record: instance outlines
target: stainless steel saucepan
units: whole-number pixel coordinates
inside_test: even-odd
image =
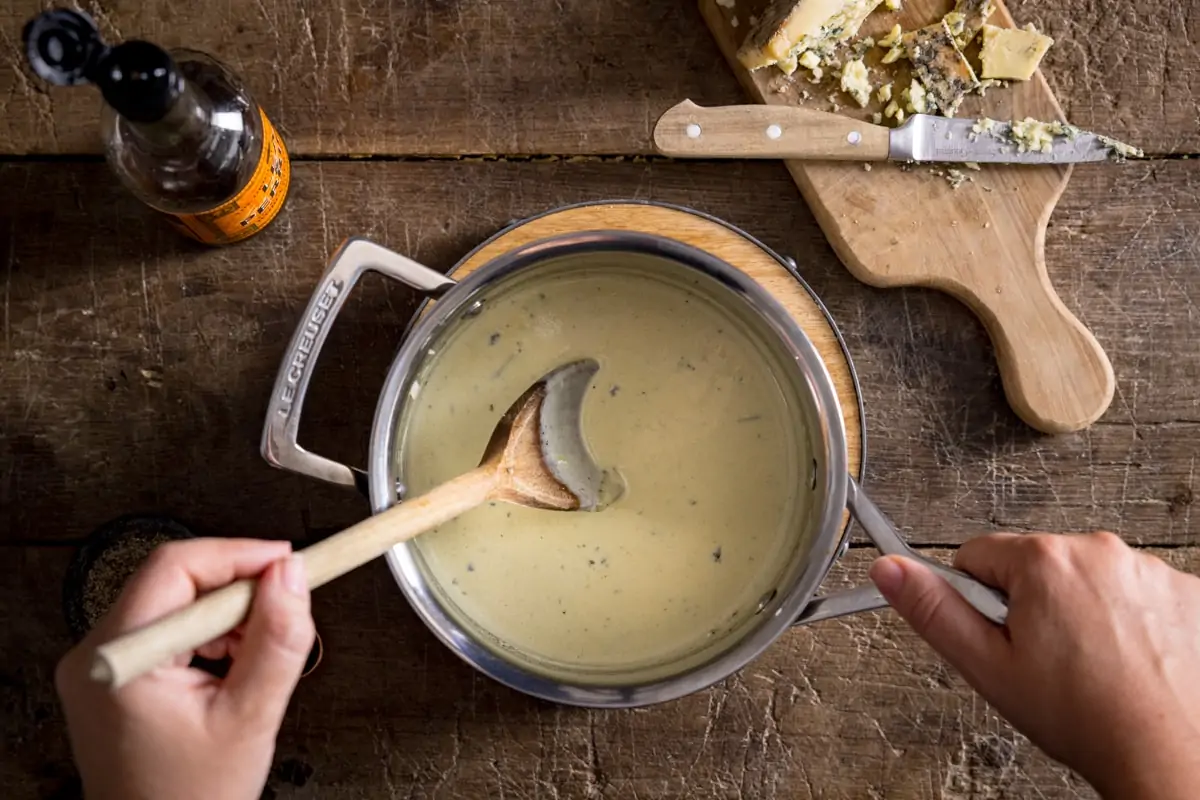
[[[586,269],[597,260],[619,255],[625,265],[682,275],[751,325],[762,346],[776,357],[778,380],[802,414],[808,450],[813,456],[811,470],[795,491],[811,493],[810,512],[796,522],[795,546],[787,564],[774,565],[777,581],[745,623],[693,657],[626,674],[544,669],[536,661],[493,639],[457,614],[431,579],[416,544],[396,546],[386,557],[397,581],[415,611],[444,644],[477,669],[508,686],[549,701],[593,707],[636,707],[677,698],[722,680],[746,665],[795,623],[808,623],[883,606],[883,601],[871,585],[820,597],[817,591],[843,545],[843,514],[847,508],[882,552],[919,558],[848,472],[847,441],[841,409],[831,378],[811,341],[781,305],[751,278],[722,260],[670,238],[638,233],[597,230],[568,234],[537,242],[497,257],[458,282],[370,241],[354,238],[341,245],[321,279],[285,355],[273,390],[262,440],[263,455],[272,465],[367,492],[375,513],[404,498],[403,434],[414,383],[441,342],[477,314],[488,298],[515,281],[536,280],[541,270]],[[305,450],[296,442],[303,402],[319,352],[337,315],[359,277],[372,269],[437,299],[426,307],[397,353],[379,399],[370,438],[369,465],[364,473]],[[1003,596],[969,576],[929,561],[982,615],[1001,625],[1008,611]]]

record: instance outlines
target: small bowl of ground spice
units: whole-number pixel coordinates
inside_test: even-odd
[[[117,599],[128,580],[157,546],[173,540],[193,538],[191,531],[178,521],[166,516],[126,515],[107,522],[88,536],[69,565],[64,582],[64,608],[67,624],[76,639],[81,639],[104,615]]]
[[[127,582],[155,548],[169,541],[194,538],[194,534],[180,522],[167,516],[151,515],[126,515],[105,523],[90,534],[76,553],[67,570],[63,588],[64,608],[67,625],[77,641],[83,638],[114,604]],[[222,678],[229,667],[229,659],[215,661],[195,656],[191,665]],[[316,669],[324,654],[323,644],[318,633],[304,667],[302,677],[306,677]]]

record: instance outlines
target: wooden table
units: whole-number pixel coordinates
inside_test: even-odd
[[[1179,565],[1200,569],[1200,515],[1192,519],[1200,409],[1200,184],[1197,70],[1192,44],[1200,27],[1200,1],[1176,0],[1099,4],[1075,0],[1012,0],[1011,11],[1059,40],[1044,68],[1072,120],[1146,147],[1148,163],[1078,168],[1051,225],[1046,249],[1054,283],[1111,355],[1119,383],[1109,414],[1082,434],[1042,437],[1019,422],[1004,402],[989,345],[977,321],[951,299],[924,290],[876,291],[854,281],[836,260],[780,163],[681,163],[648,156],[652,120],[684,96],[709,105],[743,99],[692,3],[657,0],[330,2],[271,0],[199,10],[204,4],[85,2],[109,35],[208,48],[240,69],[284,134],[296,160],[288,208],[266,233],[231,249],[205,250],[178,239],[117,188],[98,157],[96,98],[85,91],[48,90],[19,67],[20,24],[41,5],[31,0],[0,0],[0,262],[3,269],[0,356],[0,726],[0,796],[72,798],[78,792],[52,687],[53,662],[69,643],[60,612],[61,575],[73,548],[97,524],[128,511],[168,511],[205,533],[313,540],[366,514],[361,498],[268,468],[256,452],[263,411],[280,355],[327,255],[345,235],[365,234],[442,270],[503,224],[568,202],[638,197],[692,206],[739,225],[797,262],[842,328],[863,383],[868,433],[868,479],[880,504],[915,542],[942,556],[963,539],[991,530],[1113,530]],[[318,592],[314,612],[328,651],[319,671],[301,683],[285,724],[267,797],[971,798],[1093,796],[1084,784],[1023,741],[888,612],[794,630],[742,674],[706,692],[654,709],[603,714],[541,705],[479,677],[440,646],[410,612],[381,563]],[[302,437],[318,452],[362,464],[377,390],[416,298],[378,279],[357,290],[319,367]],[[836,583],[860,580],[873,551],[855,547],[835,572]]]

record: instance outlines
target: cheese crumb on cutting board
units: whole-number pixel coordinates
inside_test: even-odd
[[[892,48],[900,44],[901,39],[903,32],[900,24],[895,24],[886,35],[876,42],[877,46],[883,48]]]
[[[927,93],[924,87],[916,78],[912,79],[910,87],[904,89],[901,93],[901,100],[909,112],[921,114],[926,113],[928,109],[927,98]]]
[[[983,77],[987,79],[1020,80],[1030,80],[1047,51],[1054,43],[1053,39],[1040,33],[1031,25],[1024,29],[1003,28],[986,24],[982,30],[982,47],[980,53]]]
[[[774,65],[787,72],[789,66],[793,72],[798,58],[807,51],[826,50],[854,35],[865,19],[884,0],[775,0],[761,16],[738,52],[738,61],[750,71]]]
[[[843,67],[840,82],[842,90],[853,97],[860,107],[865,107],[869,104],[872,89],[867,68],[861,58],[849,62]]]

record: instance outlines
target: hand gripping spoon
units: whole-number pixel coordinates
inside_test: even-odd
[[[618,474],[600,469],[592,456],[582,433],[582,403],[599,365],[595,360],[580,360],[557,368],[538,381],[509,408],[494,430],[479,467],[302,550],[310,588],[316,588],[387,552],[393,547],[489,501],[501,501],[540,509],[570,511],[599,511],[620,496],[623,486]],[[116,689],[175,656],[187,653],[233,630],[249,613],[257,580],[243,579],[207,594],[178,611],[98,647],[91,668],[92,679]]]

